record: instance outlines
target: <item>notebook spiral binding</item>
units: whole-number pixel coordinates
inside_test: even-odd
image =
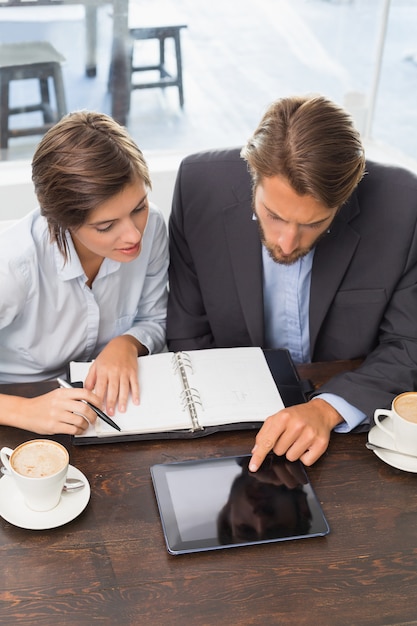
[[[199,423],[196,407],[198,403],[201,407],[202,404],[199,392],[195,388],[191,387],[188,380],[186,368],[188,367],[192,373],[192,364],[189,355],[185,352],[178,352],[173,354],[173,365],[174,371],[178,372],[181,378],[183,389],[181,393],[181,399],[183,410],[188,409],[190,416],[192,425],[191,430],[193,432],[200,430],[204,429]]]

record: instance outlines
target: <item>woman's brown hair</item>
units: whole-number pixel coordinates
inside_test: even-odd
[[[89,213],[99,205],[121,191],[127,185],[139,179],[150,189],[151,183],[148,167],[142,153],[125,129],[107,115],[98,112],[78,111],[65,116],[47,132],[38,145],[32,161],[32,177],[41,212],[47,219],[51,240],[55,242],[66,260],[68,256],[66,231],[80,227],[87,219]]]

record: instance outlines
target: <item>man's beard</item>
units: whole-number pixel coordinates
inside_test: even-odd
[[[280,246],[271,244],[267,242],[259,217],[257,221],[261,241],[273,261],[280,264],[289,266],[306,256],[327,233],[327,229],[316,238],[308,248],[298,248],[288,255],[284,255]]]

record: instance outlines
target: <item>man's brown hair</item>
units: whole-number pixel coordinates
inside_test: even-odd
[[[365,167],[365,156],[359,133],[355,128],[352,120],[348,113],[339,106],[323,97],[290,97],[280,99],[270,105],[254,133],[242,150],[241,155],[247,161],[255,188],[264,178],[278,175],[284,177],[299,195],[310,195],[329,208],[334,209],[345,203],[363,176]]]

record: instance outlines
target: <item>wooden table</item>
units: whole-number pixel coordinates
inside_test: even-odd
[[[202,625],[242,625],[341,626],[417,624],[417,476],[391,468],[365,448],[366,434],[334,434],[327,452],[308,472],[332,530],[327,537],[171,557],[166,550],[148,468],[155,463],[248,453],[253,441],[253,433],[240,432],[215,435],[195,441],[137,442],[71,448],[71,462],[88,477],[92,490],[91,499],[83,514],[67,525],[49,531],[29,531],[20,529],[0,519],[1,580],[0,585],[0,624],[27,624],[90,626],[94,624],[117,626]],[[357,365],[336,363],[300,367],[300,373],[318,383],[340,370]],[[13,447],[32,435],[16,429],[0,427],[0,444]],[[48,386],[40,383],[31,389],[21,388],[22,394],[43,392]]]

